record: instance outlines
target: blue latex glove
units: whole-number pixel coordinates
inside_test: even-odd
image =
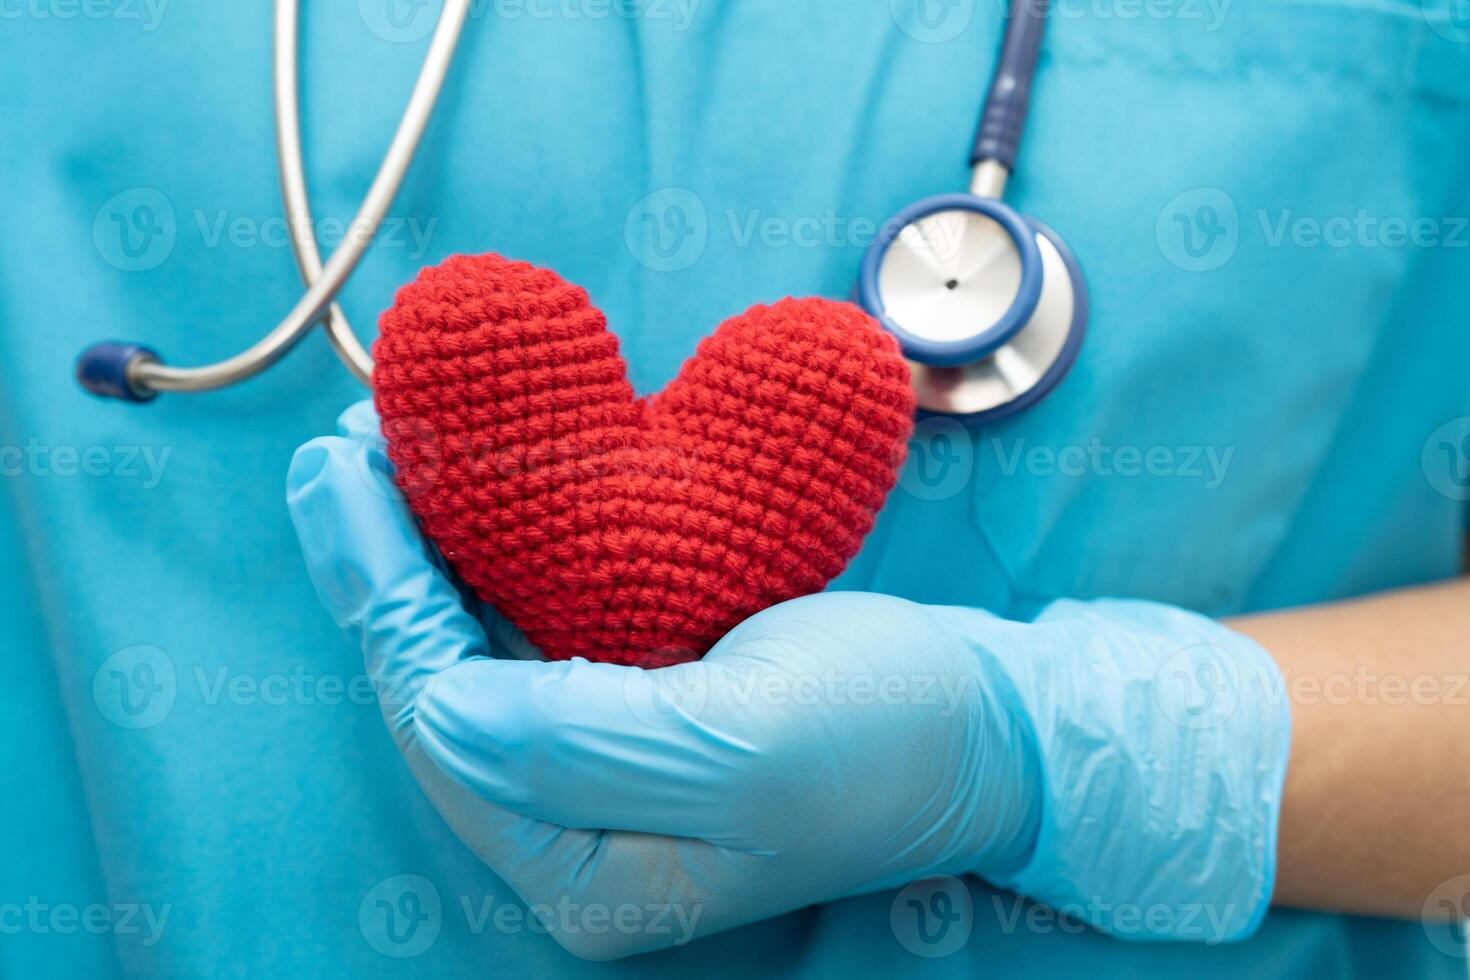
[[[652,671],[583,662],[544,663],[517,632],[459,590],[422,537],[396,488],[371,407],[365,402],[343,414],[341,437],[315,439],[296,452],[288,479],[291,511],[318,594],[339,624],[358,635],[392,735],[425,791],[460,837],[536,911],[559,942],[578,956],[605,959],[662,947],[797,908],[941,873],[973,873],[1128,938],[1224,941],[1248,936],[1268,907],[1289,722],[1274,664],[1258,646],[1208,619],[1150,602],[1055,602],[1032,624],[1015,623],[972,609],[924,606],[877,594],[829,593],[792,601],[758,614],[729,633],[701,662]]]

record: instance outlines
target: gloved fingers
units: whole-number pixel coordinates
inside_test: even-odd
[[[370,433],[359,438],[321,437],[302,446],[293,457],[287,479],[287,502],[313,584],[321,600],[338,624],[359,636],[367,666],[386,715],[399,735],[406,733],[415,698],[429,677],[467,658],[486,655],[488,645],[481,624],[464,610],[454,585],[435,562],[392,478],[383,440]],[[342,419],[364,422],[362,410],[349,410]]]
[[[337,422],[339,435],[351,439],[362,441],[381,440],[380,421],[371,399],[365,399],[351,405],[341,413]]]
[[[602,832],[566,829],[528,817],[488,802],[448,776],[426,756],[420,744],[412,741],[404,747],[404,758],[423,791],[451,829],[480,860],[510,886],[532,910],[583,902],[587,896],[585,870],[594,866],[603,843]],[[641,891],[634,882],[610,882],[605,875],[602,882],[634,899]]]
[[[827,594],[785,604],[755,616],[722,639],[704,660],[651,671],[575,660],[556,664],[471,661],[441,674],[420,698],[415,726],[426,754],[455,779],[489,801],[561,826],[642,832],[705,840],[739,850],[775,850],[805,840],[811,829],[798,814],[846,819],[876,780],[863,772],[873,759],[900,759],[912,746],[868,743],[873,733],[890,728],[905,732],[952,731],[976,692],[968,674],[970,653],[958,642],[922,641],[926,663],[888,661],[929,627],[912,602],[851,594]]]
[[[540,823],[536,838],[527,838],[507,864],[486,860],[542,921],[549,935],[575,956],[600,962],[685,945],[693,940],[815,904],[901,882],[861,882],[861,861],[835,866],[810,861],[801,853],[774,856],[747,852],[699,840],[639,833],[553,829]]]
[[[521,860],[497,873],[521,896],[558,944],[579,958],[601,962],[685,945],[694,939],[811,904],[812,882],[790,863],[737,852],[702,841],[635,833],[562,830],[555,837],[547,836],[542,850],[525,852]]]
[[[710,679],[719,670],[699,662],[650,671],[578,660],[555,663],[472,659],[440,674],[421,694],[415,717],[418,743],[439,768],[484,799],[529,816],[569,828],[616,829],[734,843],[743,841],[740,813],[751,801],[731,799],[732,783],[741,777],[755,748],[712,718],[726,714],[711,705],[723,685]]]
[[[420,743],[408,745],[404,756],[420,785],[453,832],[518,895],[549,935],[567,950],[584,959],[605,960],[686,944],[692,938],[758,918],[769,900],[781,900],[776,886],[801,878],[764,865],[768,862],[701,842],[649,835],[566,828],[541,821],[488,802],[453,779],[427,758]],[[744,870],[751,866],[775,880],[762,883]]]
[[[606,960],[683,945],[693,939],[839,895],[825,875],[802,874],[798,858],[775,858],[738,851],[697,840],[648,834],[566,828],[528,817],[488,802],[448,776],[425,757],[421,744],[413,744],[404,754],[424,791],[459,838],[519,896],[550,936],[572,954],[588,960]]]
[[[545,657],[520,629],[500,614],[489,604],[477,599],[475,605],[477,615],[490,640],[493,656],[499,659],[511,659],[529,661],[544,661]]]

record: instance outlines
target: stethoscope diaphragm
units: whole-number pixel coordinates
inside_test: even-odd
[[[860,304],[897,338],[911,368],[921,410],[995,420],[1031,406],[1056,387],[1076,359],[1086,327],[1088,307],[1086,285],[1075,257],[1054,231],[993,198],[951,193],[920,201],[896,215],[869,248],[863,262],[857,293]]]

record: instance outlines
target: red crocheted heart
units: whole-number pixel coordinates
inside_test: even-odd
[[[468,585],[524,631],[546,656],[657,666],[695,659],[742,619],[776,602],[821,590],[855,553],[897,477],[915,411],[907,369],[893,340],[856,306],[819,299],[786,299],[730,319],[704,341],[664,392],[647,399],[635,399],[614,336],[584,291],[548,270],[486,254],[457,257],[422,271],[381,318],[374,376],[375,399],[398,482],[426,531]]]

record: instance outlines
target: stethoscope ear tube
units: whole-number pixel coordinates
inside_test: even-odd
[[[310,233],[288,220],[303,276],[310,279],[313,266],[320,272],[286,317],[251,347],[228,359],[201,367],[181,368],[166,366],[157,354],[139,344],[111,341],[84,350],[77,361],[77,376],[87,390],[104,397],[144,402],[159,391],[194,392],[220,388],[256,375],[283,357],[325,314],[370,245],[407,172],[452,61],[471,0],[446,0],[410,100],[373,182],[363,200],[345,241],[322,267],[314,245],[297,238]],[[288,216],[307,214],[297,133],[292,146],[278,146]],[[277,0],[277,49],[288,39],[291,51],[277,50],[277,81],[295,77],[297,0]],[[346,321],[334,315],[336,349],[359,377],[371,370],[369,358],[354,337],[349,343],[342,335]],[[277,87],[277,123],[297,124],[294,89],[288,103]],[[291,58],[290,70],[283,72],[281,58]]]
[[[276,139],[278,169],[283,205],[290,242],[303,283],[309,288],[323,276],[323,266],[313,230],[316,226],[312,216],[304,169],[299,108],[299,0],[277,0],[275,17],[274,76]],[[370,386],[372,358],[358,339],[340,306],[332,302],[322,320],[328,341],[340,360],[361,383]]]

